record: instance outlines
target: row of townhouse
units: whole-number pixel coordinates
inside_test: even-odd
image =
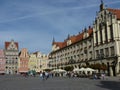
[[[31,70],[35,70],[37,72],[43,71],[43,70],[48,68],[48,64],[47,64],[49,59],[48,56],[49,55],[43,54],[42,53],[38,51],[34,53],[29,53],[27,49],[26,48],[22,48],[20,52],[19,49],[19,47],[18,42],[14,42],[14,40],[9,41],[11,42],[5,42],[5,48],[3,51],[1,48],[0,53],[0,74],[13,74],[22,73],[26,73]]]
[[[56,42],[55,39],[53,39],[52,48],[50,55],[52,59],[52,60],[50,63],[51,67],[54,68],[64,68],[70,66],[74,67],[75,68],[79,68],[85,66],[90,66],[90,65],[95,67],[94,65],[98,65],[96,67],[102,67],[99,65],[102,65],[105,71],[108,75],[113,76],[120,75],[120,9],[105,8],[103,2],[101,2],[99,11],[97,14],[92,27],[85,28],[83,32],[78,34],[78,35],[68,36],[68,38],[63,41],[65,42]]]

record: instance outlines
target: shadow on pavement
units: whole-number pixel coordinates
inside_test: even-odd
[[[111,90],[120,90],[120,81],[102,81],[101,80],[100,85],[96,85],[99,87]]]

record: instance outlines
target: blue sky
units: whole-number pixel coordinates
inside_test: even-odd
[[[50,52],[52,47],[52,41],[53,37],[54,37],[56,41],[64,41],[68,35],[68,34],[72,35],[76,34],[75,35],[82,31],[85,27],[87,27],[92,24],[94,20],[96,15],[96,11],[99,11],[100,0],[0,0],[0,48],[4,49],[4,42],[7,41],[11,41],[11,39],[19,43],[19,48],[21,51],[21,48],[26,48],[30,51],[28,52],[34,52],[39,51],[46,54]],[[103,0],[106,6],[106,7],[115,8],[120,8],[120,0]]]

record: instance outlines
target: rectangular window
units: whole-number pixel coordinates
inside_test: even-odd
[[[103,43],[102,34],[102,30],[100,30],[100,35],[101,45]]]
[[[105,57],[108,57],[109,55],[109,49],[107,48],[105,48]]]
[[[92,59],[92,51],[89,52],[90,56],[90,59]]]
[[[103,49],[100,49],[100,54],[103,54]]]
[[[104,53],[103,49],[100,49],[100,55],[99,56],[101,59],[104,58]]]
[[[107,30],[107,24],[105,24],[105,42],[106,44],[108,40],[108,36],[107,33],[108,35]]]
[[[110,47],[111,52],[111,56],[114,56],[115,54],[114,47]]]
[[[98,36],[97,32],[95,32],[96,40],[96,45],[98,45]]]
[[[99,58],[99,52],[100,51],[96,50],[96,58]]]
[[[99,25],[100,37],[100,41],[101,45],[103,41],[102,35],[102,31],[103,27],[102,29],[103,25],[101,22]]]
[[[113,39],[113,26],[112,25],[108,26],[110,27],[110,41],[114,40]]]

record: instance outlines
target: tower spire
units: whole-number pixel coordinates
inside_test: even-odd
[[[53,45],[55,41],[54,36],[53,38],[52,45]]]
[[[103,0],[101,0],[101,4],[103,4]]]
[[[103,0],[101,0],[100,9],[100,11],[104,10],[104,4]]]
[[[70,34],[69,33],[67,39],[71,38],[70,37]]]

